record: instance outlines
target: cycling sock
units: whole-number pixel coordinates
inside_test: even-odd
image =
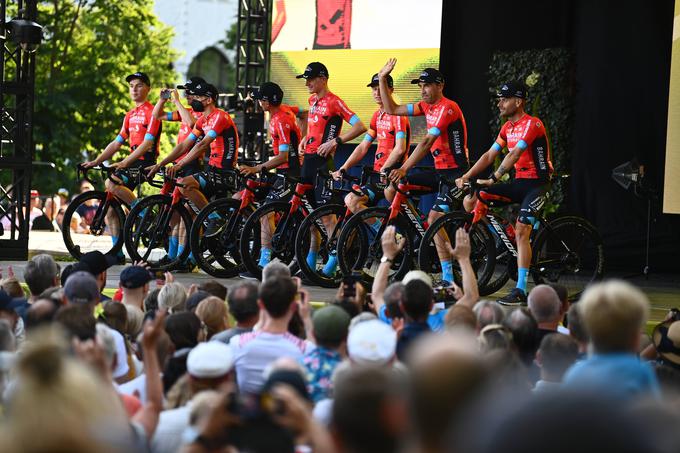
[[[528,272],[529,272],[528,268],[519,268],[518,271],[518,278],[516,288],[520,289],[526,294],[527,283],[528,279]]]
[[[322,272],[327,276],[334,276],[334,273],[335,275],[337,269],[338,261],[336,253],[330,253],[329,257],[327,262],[323,268]]]
[[[453,270],[453,264],[451,260],[443,260],[442,262],[441,260],[442,276],[442,280],[447,281],[445,282],[453,283],[454,281]]]
[[[115,245],[118,241],[118,237],[113,235],[111,236],[112,242],[112,243],[115,247]]]
[[[258,264],[259,266],[264,268],[271,260],[271,255],[272,251],[270,248],[262,247],[260,251],[260,256]]]
[[[135,207],[138,202],[139,204],[140,199],[136,198],[135,199],[131,201],[130,206],[131,209]]]
[[[218,213],[213,211],[208,216],[209,219],[216,220],[220,220],[221,218],[221,217]]]
[[[169,239],[169,245],[167,253],[168,257],[173,260],[178,256],[179,238],[175,236],[170,236]]]
[[[378,219],[376,219],[374,223],[370,224],[369,225],[373,231],[377,234],[382,224],[382,222]]]
[[[176,253],[176,257],[181,256],[185,248],[185,244],[182,244],[178,243],[177,251]]]
[[[315,270],[316,268],[317,259],[318,255],[318,251],[314,251],[310,250],[307,256],[306,261],[309,267]]]

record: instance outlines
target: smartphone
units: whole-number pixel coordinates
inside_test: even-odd
[[[356,297],[356,287],[357,283],[361,281],[361,273],[356,271],[351,274],[343,278],[343,291],[342,298],[352,298]]]
[[[166,90],[162,90],[160,96],[163,99],[170,99],[171,97],[171,91],[168,89],[164,89]]]

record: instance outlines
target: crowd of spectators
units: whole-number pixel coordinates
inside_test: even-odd
[[[94,251],[62,269],[49,255],[36,255],[26,265],[21,280],[9,269],[0,278],[0,452],[354,452],[601,452],[680,452],[680,435],[673,425],[680,421],[680,313],[672,310],[648,340],[644,332],[650,308],[646,295],[628,282],[613,280],[591,285],[576,304],[570,302],[561,286],[538,285],[529,293],[527,306],[509,310],[492,301],[480,300],[470,257],[469,236],[461,228],[449,250],[461,275],[461,287],[437,288],[425,272],[410,271],[402,281],[389,284],[390,260],[398,257],[404,242],[389,226],[381,239],[386,262],[380,264],[372,288],[365,288],[351,279],[344,280],[333,299],[312,307],[307,290],[285,265],[273,261],[263,271],[263,282],[243,281],[228,288],[213,280],[185,287],[168,274],[160,281],[142,264],[126,266],[120,273],[118,290],[111,299],[104,294],[111,258]]]

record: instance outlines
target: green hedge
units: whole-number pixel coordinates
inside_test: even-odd
[[[550,143],[553,164],[558,174],[566,174],[570,172],[573,120],[573,94],[571,78],[573,69],[571,52],[563,48],[550,48],[509,52],[497,52],[493,54],[488,73],[490,98],[489,105],[492,112],[490,127],[495,135],[499,131],[503,120],[499,115],[494,94],[502,83],[511,80],[523,80],[529,87],[529,98],[527,104],[528,113],[541,119],[545,125]],[[568,186],[558,177],[553,183],[549,201],[546,206],[545,214],[549,214],[556,211],[564,199],[564,190]]]

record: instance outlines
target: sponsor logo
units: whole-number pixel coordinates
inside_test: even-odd
[[[512,253],[514,257],[517,257],[517,252],[506,234],[504,229],[502,225],[500,225],[498,221],[491,215],[486,215],[492,225],[494,229],[503,242],[507,249]]]

